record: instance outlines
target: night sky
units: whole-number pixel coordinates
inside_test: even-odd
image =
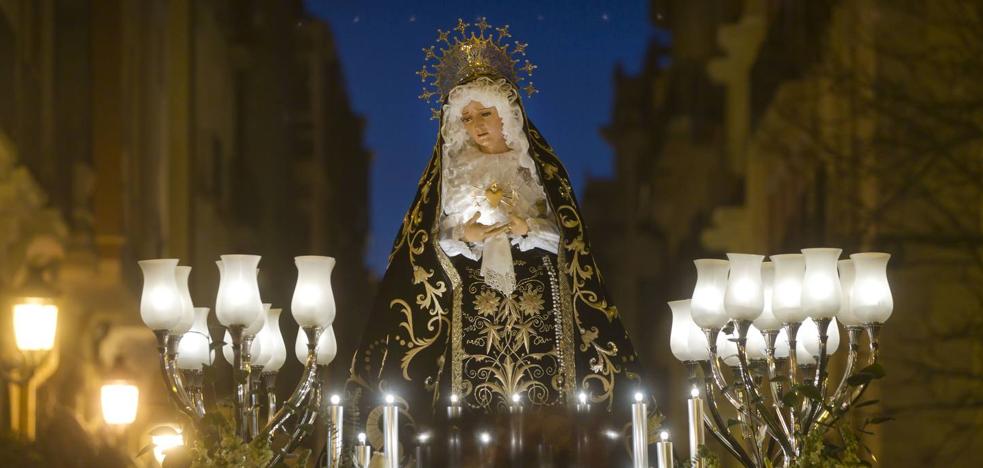
[[[510,25],[511,41],[528,42],[527,58],[539,67],[531,78],[540,92],[525,101],[528,114],[557,151],[568,170],[576,190],[581,194],[587,178],[611,175],[612,150],[600,136],[600,129],[609,119],[613,92],[612,81],[615,65],[620,62],[629,73],[637,72],[650,39],[669,40],[648,22],[648,2],[640,0],[571,3],[563,1],[460,1],[454,2],[306,0],[310,11],[330,24],[337,43],[348,90],[355,111],[367,119],[366,145],[374,156],[371,174],[371,232],[367,258],[368,266],[379,275],[384,271],[389,249],[436,140],[437,122],[430,119],[430,108],[416,97],[421,93],[421,80],[414,74],[423,64],[422,48],[435,44],[437,29],[451,29],[459,17],[470,23],[484,15],[492,26]]]

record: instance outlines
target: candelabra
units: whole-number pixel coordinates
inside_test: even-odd
[[[312,432],[321,407],[322,387],[319,382],[324,369],[336,355],[336,342],[331,325],[335,316],[335,305],[329,279],[335,262],[331,257],[303,256],[295,258],[298,277],[291,304],[291,312],[300,329],[296,352],[305,369],[290,397],[279,406],[274,392],[277,373],[286,360],[286,349],[279,326],[280,309],[262,303],[257,279],[260,257],[253,255],[223,255],[217,263],[220,279],[215,307],[217,319],[226,328],[223,355],[233,368],[233,416],[236,433],[243,442],[265,437],[270,443],[275,455],[268,466],[274,466],[290,453]],[[145,278],[139,311],[144,322],[157,336],[160,368],[171,400],[191,421],[193,430],[200,432],[208,429],[204,426],[205,415],[213,409],[206,401],[203,389],[203,370],[214,363],[214,352],[207,324],[208,308],[194,306],[187,286],[191,267],[178,266],[179,259],[153,259],[138,262]],[[340,437],[341,427],[329,428],[329,433]],[[261,424],[261,412],[266,411],[265,424]],[[266,402],[261,401],[265,392]]]
[[[886,274],[889,253],[858,253],[839,261],[840,248],[803,249],[801,254],[772,255],[769,263],[761,255],[727,254],[728,260],[696,259],[697,279],[692,299],[669,302],[673,320],[669,345],[675,357],[686,365],[695,388],[694,399],[702,388],[708,412],[702,412],[702,424],[729,453],[746,466],[761,467],[779,463],[790,466],[801,453],[804,440],[815,431],[823,431],[856,404],[871,381],[884,375],[878,363],[879,331],[893,310],[893,301]],[[839,344],[839,322],[847,328],[847,351],[845,369],[835,388],[830,387],[829,361]],[[737,413],[737,422],[725,422],[721,408],[728,405]],[[861,353],[863,333],[867,332],[867,353]]]

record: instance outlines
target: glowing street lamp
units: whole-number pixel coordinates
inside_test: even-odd
[[[126,380],[112,380],[101,386],[101,398],[102,412],[104,420],[108,425],[124,427],[130,425],[135,421],[137,413],[139,401],[139,388],[131,382]]]
[[[26,297],[13,306],[13,321],[16,345],[20,351],[50,351],[54,346],[57,326],[58,308],[49,298],[39,297]]]
[[[44,265],[28,265],[26,278],[15,293],[15,300],[12,309],[12,319],[16,346],[22,356],[10,380],[15,384],[11,388],[11,401],[18,402],[11,407],[11,429],[29,440],[34,440],[36,429],[36,387],[53,373],[57,365],[57,359],[46,359],[55,347],[58,316],[58,308],[55,302],[56,290],[48,283]]]

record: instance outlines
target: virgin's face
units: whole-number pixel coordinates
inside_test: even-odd
[[[504,139],[502,120],[498,113],[497,108],[493,106],[487,107],[477,101],[472,101],[462,109],[461,120],[472,141],[478,146],[479,150],[485,153],[501,153],[507,151],[508,147]]]

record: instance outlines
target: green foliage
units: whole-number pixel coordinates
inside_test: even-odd
[[[823,431],[818,429],[811,432],[804,442],[801,450],[801,454],[795,465],[796,468],[845,468],[868,467],[872,465],[863,456],[865,451],[869,453],[869,449],[863,445],[857,432],[850,428],[846,422],[840,422],[834,428],[840,439],[839,444],[828,441]]]
[[[218,467],[267,466],[275,454],[270,446],[269,440],[265,437],[259,437],[249,442],[242,441],[236,434],[233,425],[222,415],[216,412],[205,417],[202,424],[202,436],[195,439],[191,444],[192,458],[191,466],[195,468],[200,467]]]
[[[722,468],[722,464],[718,457],[705,445],[700,445],[697,454],[697,458],[702,462],[702,466],[706,468]],[[692,459],[676,464],[682,468],[690,468],[696,465]]]

